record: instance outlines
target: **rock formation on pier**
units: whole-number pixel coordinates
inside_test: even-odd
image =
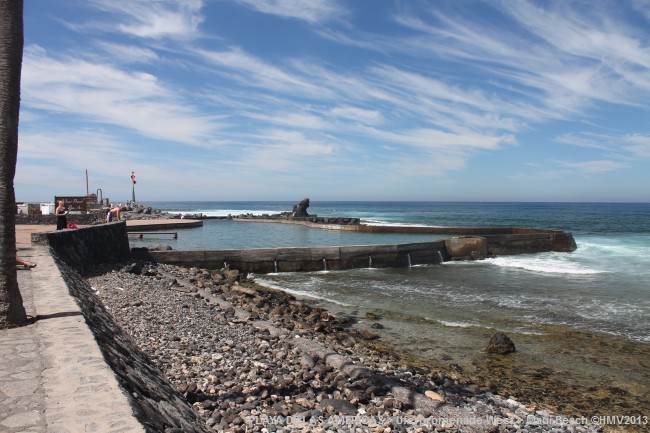
[[[308,217],[310,216],[307,211],[308,208],[310,204],[309,198],[305,198],[298,204],[293,207],[292,213],[291,217]]]

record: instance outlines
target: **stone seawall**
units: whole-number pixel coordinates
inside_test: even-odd
[[[265,248],[259,249],[203,251],[150,251],[144,248],[133,248],[132,255],[136,258],[177,265],[218,269],[227,265],[240,271],[259,273],[335,270],[374,267],[405,267],[423,264],[436,264],[450,260],[470,260],[501,255],[526,254],[551,251],[570,252],[576,250],[576,243],[571,233],[557,230],[551,230],[505,227],[453,227],[375,226],[356,224],[316,223],[304,218],[280,219],[266,219],[257,217],[238,221],[295,224],[323,229],[366,232],[371,233],[448,234],[458,235],[442,241],[404,244],[320,247]]]
[[[575,251],[577,247],[572,233],[559,230],[537,229],[513,227],[424,227],[402,226],[381,226],[359,225],[359,231],[370,233],[393,233],[450,234],[474,237],[485,237],[487,241],[487,255],[505,255],[522,254],[551,251],[562,252],[570,252]]]
[[[85,271],[91,266],[103,263],[119,263],[130,259],[130,254],[126,223],[123,221],[75,229],[33,233],[31,239],[33,243],[51,246],[58,258],[73,268]]]
[[[551,233],[512,234],[454,237],[445,240],[430,242],[403,244],[318,247],[265,248],[257,249],[204,251],[204,250],[151,251],[144,248],[134,248],[131,252],[134,258],[182,266],[193,266],[211,269],[219,269],[227,265],[244,272],[260,273],[335,270],[375,267],[379,268],[396,267],[406,267],[425,264],[436,264],[451,260],[470,260],[501,255],[512,255],[552,251],[569,252],[575,250],[575,242],[569,233]]]
[[[109,263],[117,263],[130,259],[125,222],[120,222],[79,229],[33,234],[33,242],[50,246],[51,252],[70,293],[80,307],[85,320],[95,338],[107,364],[111,369],[129,401],[135,416],[147,432],[206,433],[212,431],[185,400],[173,389],[162,373],[149,362],[147,355],[137,348],[125,331],[120,328],[89,285],[79,272],[92,264]]]
[[[170,264],[193,266],[211,269],[219,269],[227,265],[239,271],[260,273],[334,270],[375,267],[405,267],[422,264],[437,264],[452,258],[446,253],[445,241],[408,244],[319,247],[264,248],[258,249],[205,251],[151,251],[139,248],[132,249],[132,256],[135,258]]]

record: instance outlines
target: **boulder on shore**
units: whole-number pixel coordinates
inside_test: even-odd
[[[510,338],[504,333],[498,332],[491,338],[485,350],[489,353],[506,354],[510,353],[515,352],[516,349],[514,344]]]

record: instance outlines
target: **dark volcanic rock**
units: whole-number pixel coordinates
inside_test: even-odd
[[[127,272],[138,275],[142,273],[142,266],[136,263],[134,263],[130,265],[127,265],[124,269],[125,272]]]
[[[497,333],[491,338],[486,350],[489,353],[506,354],[514,352],[516,350],[513,341],[505,334],[500,332]]]
[[[292,214],[293,217],[308,217],[309,215],[307,212],[307,208],[309,207],[310,203],[309,198],[305,198],[298,204],[293,207]]]

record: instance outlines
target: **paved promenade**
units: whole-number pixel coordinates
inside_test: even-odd
[[[20,256],[38,265],[33,270],[18,270],[19,286],[28,315],[36,318],[35,323],[24,327],[0,331],[0,431],[4,433],[31,432],[71,433],[84,432],[145,432],[135,418],[124,393],[118,386],[115,377],[104,361],[102,354],[76,303],[69,293],[67,287],[46,247],[29,243],[29,235],[33,230],[44,231],[52,228],[41,226],[33,227],[17,226],[17,241]]]

